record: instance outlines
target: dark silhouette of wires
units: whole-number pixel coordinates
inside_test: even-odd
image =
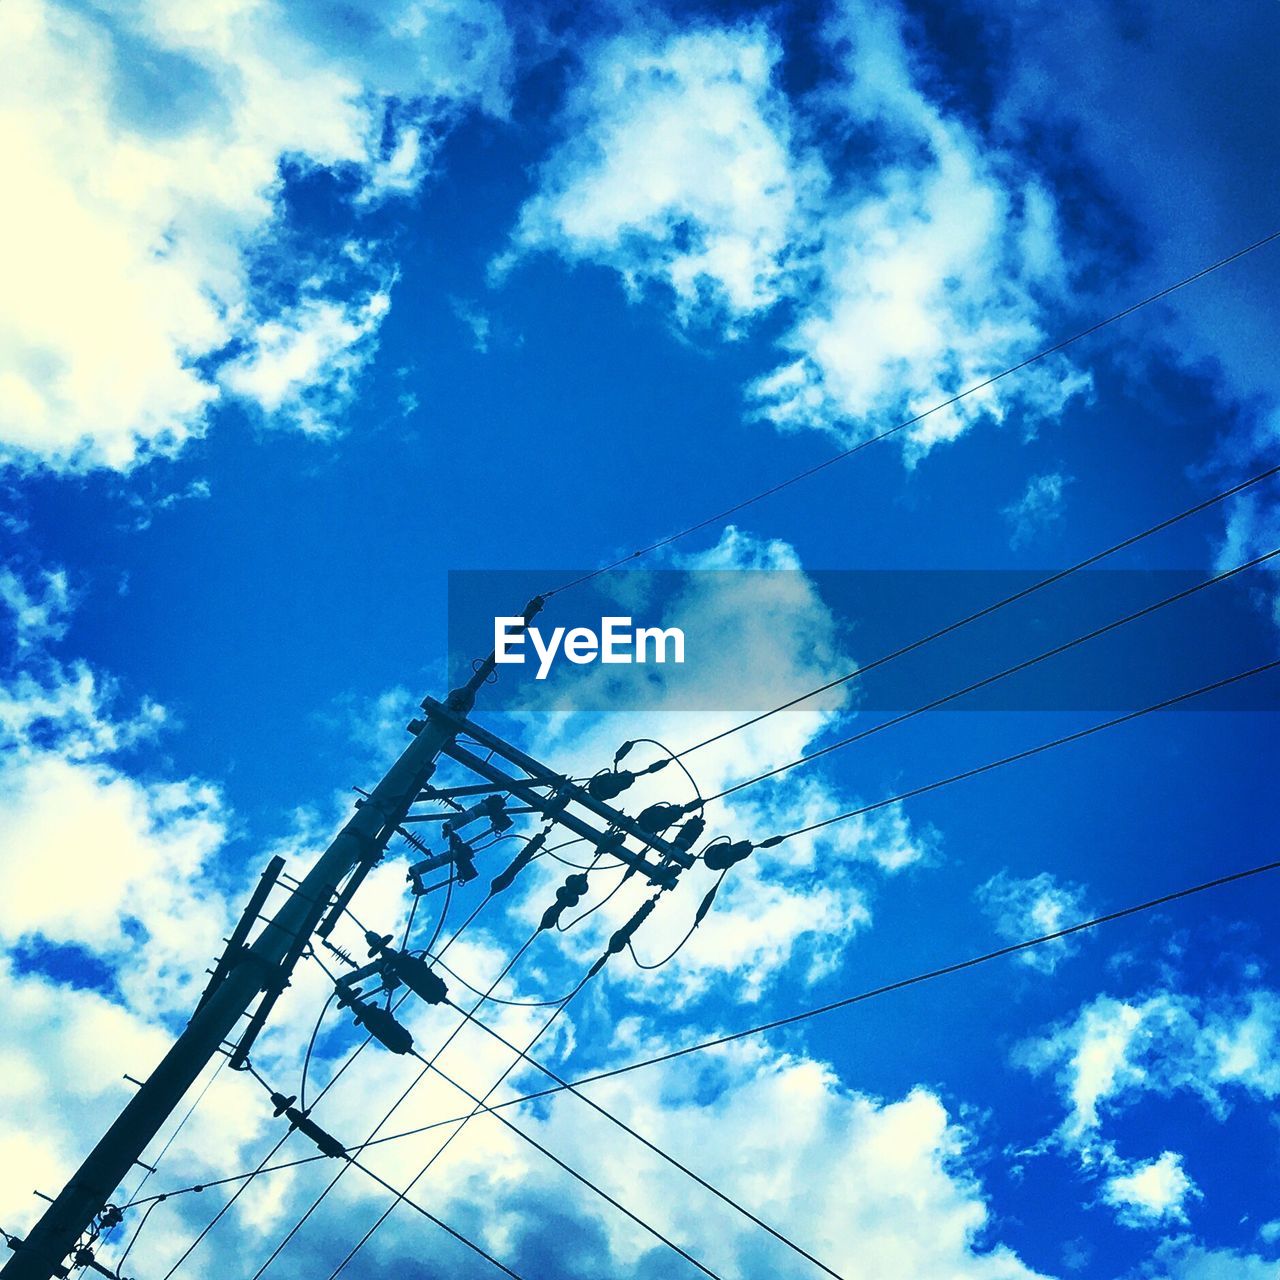
[[[1131,547],[1280,473],[1280,464],[1267,469],[1188,508],[1042,579],[1022,589],[838,677],[834,678],[783,703],[681,750],[676,755],[681,758],[763,721],[822,693],[864,676],[870,672],[1026,598]]]
[[[852,994],[824,1004],[598,1072],[591,1073],[557,1085],[488,1105],[494,1111],[520,1106],[564,1092],[662,1064],[836,1012],[893,993],[967,971],[983,965],[1204,894],[1280,871],[1280,858],[1185,887],[1033,937]],[[367,1146],[405,1140],[439,1128],[458,1124],[465,1117],[457,1116],[377,1138]],[[217,1181],[173,1189],[163,1194],[169,1199],[257,1176],[258,1171],[231,1175]],[[261,1170],[262,1174],[279,1171],[327,1158],[321,1155],[313,1155]]]
[[[736,513],[821,472],[988,388],[1004,379],[1065,349],[1101,330],[1237,261],[1280,238],[1279,229],[1244,247],[1072,334],[934,404],[930,407],[838,453],[722,510],[541,594],[545,600],[620,568],[705,528],[720,523]]]
[[[788,840],[986,773],[1009,764],[1024,760],[1159,711],[1181,704],[1208,693],[1225,688],[1280,667],[1279,658],[1100,723],[1051,740],[898,794],[800,827],[758,843],[756,848],[770,848]]]
[[[1152,614],[1270,561],[1280,555],[1280,548],[1260,555],[1085,633],[931,701],[801,756],[789,762],[737,783],[707,798],[707,802],[719,800],[808,763],[989,686]]]
[[[837,1272],[733,1198],[702,1177],[640,1133],[627,1123],[583,1093],[572,1083],[565,1080],[553,1070],[513,1044],[498,1032],[474,1016],[467,1013],[468,1020],[562,1087],[665,1161],[779,1241],[836,1280],[844,1280]],[[503,1120],[493,1110],[487,1108],[496,1119]]]
[[[482,1110],[581,1184],[605,1201],[712,1280],[722,1280],[718,1275],[688,1251],[585,1175],[568,1164],[543,1144],[506,1117],[489,1107],[486,1102],[451,1077],[433,1062],[414,1054],[444,1081],[460,1092]],[[512,1045],[506,1045],[518,1055],[517,1061],[527,1058],[527,1054]],[[466,1021],[474,1020],[467,1011],[458,1009]]]

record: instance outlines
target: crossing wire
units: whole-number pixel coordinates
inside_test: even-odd
[[[721,1280],[721,1277],[689,1252],[586,1176],[568,1164],[535,1138],[504,1116],[499,1114],[482,1099],[447,1074],[435,1063],[419,1055],[415,1055],[444,1081],[460,1092],[482,1110],[605,1201],[712,1280]],[[507,1046],[518,1055],[517,1061],[528,1055],[513,1045]],[[460,1009],[465,1021],[472,1021],[471,1015]]]
[[[1159,611],[1167,606],[1183,601],[1210,587],[1218,585],[1252,569],[1259,567],[1280,555],[1280,547],[1259,555],[1083,634],[954,691],[757,775],[734,784],[708,797],[706,803],[721,799],[828,755],[882,731],[896,726],[1039,664]]]
[[[838,677],[834,678],[783,703],[681,750],[674,755],[679,759],[763,721],[822,693],[864,676],[874,670],[913,652],[964,627],[991,615],[1133,546],[1140,542],[1251,488],[1280,473],[1280,465],[1276,465],[1225,489],[1153,525],[1003,598]]]
[[[344,1164],[298,1220],[276,1246],[271,1254],[255,1273],[251,1280],[259,1280],[294,1237],[316,1211],[342,1178],[350,1166]],[[428,1073],[429,1067],[424,1066],[378,1122],[363,1143],[356,1148],[356,1152],[363,1151]],[[498,986],[532,944],[539,931],[535,930],[510,959],[491,985],[491,991]],[[438,1058],[458,1034],[465,1022],[460,1022],[433,1055]],[[487,995],[477,1001],[476,1007],[483,1003]],[[478,907],[466,924],[478,913]],[[402,1000],[409,996],[407,991]],[[492,897],[492,892],[484,901]]]
[[[283,1134],[263,1157],[256,1168],[247,1175],[226,1203],[222,1205],[164,1276],[163,1280],[170,1280],[258,1176],[265,1172],[271,1160],[283,1147],[294,1131],[291,1127]],[[317,1105],[372,1041],[372,1036],[366,1036],[343,1061],[321,1090],[312,1106]],[[442,956],[474,921],[494,895],[489,894],[477,906],[441,949]],[[306,1157],[274,1168],[293,1167],[310,1162],[317,1157]],[[201,1190],[224,1184],[222,1179],[211,1183],[199,1184]],[[126,1208],[140,1202],[135,1197]]]
[[[897,992],[980,967],[998,959],[1009,957],[1222,888],[1280,871],[1280,860],[1273,860],[1189,886],[1055,930],[903,978],[788,1015],[588,1075],[488,1105],[495,1111],[524,1105],[564,1092],[615,1078],[820,1017]],[[371,1147],[403,1140],[461,1122],[461,1115],[377,1138],[367,1145]],[[162,1195],[169,1199],[256,1176],[256,1172],[231,1175],[217,1181],[172,1189]],[[327,1158],[317,1154],[261,1170],[263,1174],[282,1171]],[[142,1203],[162,1197],[154,1195],[134,1203]]]
[[[404,1203],[488,1261],[496,1268],[516,1280],[525,1280],[520,1274],[490,1254],[474,1241],[446,1223],[423,1206],[412,1200],[404,1198]],[[387,1190],[396,1193],[395,1187],[367,1166],[353,1158],[349,1158],[351,1164]]]
[[[1280,228],[1173,283],[975,383],[905,420],[722,510],[541,594],[547,599],[622,567],[735,514],[877,444],[1055,354],[1241,259],[1280,238]]]
[[[469,1114],[454,1121],[455,1127],[409,1183],[403,1192],[397,1192],[391,1203],[375,1221],[330,1274],[327,1280],[334,1280],[354,1258],[388,1219],[405,1196],[426,1174],[445,1151],[452,1143],[506,1079],[520,1059],[514,1059],[499,1078]],[[573,1000],[586,984],[588,978],[584,977],[574,989],[554,1011],[532,1039],[528,1047],[532,1049],[539,1039],[547,1032],[567,1006]],[[416,1078],[410,1088],[414,1087],[427,1073],[430,1068],[426,1066]],[[464,1018],[453,1031],[454,1036],[467,1023]],[[391,1108],[392,1113],[400,1103]],[[532,942],[532,936],[525,946]],[[494,983],[494,987],[504,974]],[[363,1145],[373,1145],[369,1142]],[[479,1008],[479,1001],[475,1007]]]
[[[463,1014],[477,1027],[517,1054],[532,1066],[589,1106],[595,1111],[716,1197],[835,1280],[845,1280],[840,1274],[736,1200],[678,1160],[617,1116],[580,1091],[574,1083],[567,1081],[553,1070],[515,1045],[500,1033],[472,1014]],[[501,1120],[494,1107],[485,1109]]]

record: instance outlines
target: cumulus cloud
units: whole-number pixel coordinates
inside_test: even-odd
[[[843,1273],[852,1265],[869,1280],[1032,1280],[1035,1273],[997,1239],[980,1184],[970,1168],[971,1139],[932,1092],[919,1088],[892,1100],[846,1090],[826,1065],[811,1058],[744,1047],[647,1072],[644,1082],[607,1082],[590,1088],[594,1100]],[[671,1273],[671,1255],[648,1234],[566,1177],[520,1138],[491,1119],[482,1119],[451,1145],[417,1193],[422,1202],[520,1271],[552,1251],[567,1275],[624,1273],[654,1279]],[[503,1114],[689,1251],[728,1275],[808,1276],[812,1268],[571,1097],[562,1094],[543,1108],[510,1109]],[[282,1264],[332,1268],[353,1232],[373,1222],[390,1197],[353,1171],[332,1198],[347,1227],[338,1243],[309,1228]],[[433,1228],[402,1206],[364,1250],[355,1274],[381,1274],[425,1238],[437,1239]],[[393,1185],[406,1185],[440,1144],[444,1134],[429,1133],[367,1149],[363,1159]],[[447,1074],[475,1092],[499,1071],[502,1057],[473,1032],[461,1037],[442,1064]],[[469,1105],[460,1093],[437,1078],[414,1090],[398,1123],[407,1128],[466,1112]],[[276,1208],[282,1219],[301,1210],[332,1170],[323,1167],[292,1171]],[[384,1055],[367,1064],[365,1089],[387,1097],[399,1092],[414,1066]],[[356,1109],[367,1118],[369,1100],[349,1088],[323,1114],[340,1133]],[[520,1018],[503,1014],[504,1034],[515,1035]],[[758,1123],[763,1115],[786,1116],[785,1127]],[[525,1071],[523,1083],[543,1083]]]
[[[0,867],[7,890],[0,901],[0,944],[37,954],[49,947],[71,948],[109,966],[128,1006],[149,1014],[188,1008],[196,988],[190,968],[193,938],[214,949],[226,925],[226,907],[208,881],[212,856],[226,838],[228,817],[217,789],[197,779],[142,780],[118,764],[118,753],[147,740],[165,723],[164,710],[149,702],[126,716],[115,713],[111,688],[83,664],[67,668],[49,661],[39,673],[26,672],[0,686],[0,738],[5,748],[0,770]]]
[[[981,907],[991,919],[1000,938],[1011,943],[1054,932],[1086,918],[1083,888],[1070,884],[1060,885],[1050,873],[1042,873],[1032,878],[1016,878],[1002,871],[980,886],[975,895]],[[1020,952],[1017,957],[1018,962],[1044,973],[1052,973],[1063,960],[1073,953],[1077,945],[1073,939],[1062,938]]]
[[[294,254],[274,251],[284,236],[283,167],[333,170],[366,201],[413,188],[430,156],[426,125],[440,133],[465,106],[501,110],[509,52],[504,20],[489,0],[344,6],[342,19],[325,6],[259,4],[77,7],[17,0],[0,11],[0,43],[13,54],[0,98],[10,197],[0,211],[0,342],[10,356],[0,377],[0,454],[24,465],[128,468],[148,456],[173,452],[204,429],[210,407],[228,392],[276,419],[316,431],[346,399],[386,308],[385,289],[352,290],[328,269],[343,257],[340,243],[312,282],[290,278]]]
[[[1280,1095],[1280,996],[1262,987],[1230,995],[1192,995],[1166,988],[1125,1000],[1102,994],[1083,1006],[1074,1017],[1019,1045],[1013,1060],[1034,1073],[1053,1077],[1066,1113],[1053,1138],[1062,1149],[1079,1157],[1082,1169],[1103,1178],[1102,1200],[1116,1209],[1122,1221],[1181,1219],[1187,1200],[1199,1194],[1176,1152],[1136,1161],[1120,1152],[1110,1131],[1120,1116],[1147,1097],[1166,1098],[1183,1095],[1198,1099],[1212,1115],[1222,1120],[1239,1100],[1271,1101]]]
[[[1157,1159],[1137,1163],[1128,1171],[1111,1175],[1103,1185],[1103,1201],[1115,1209],[1119,1220],[1126,1225],[1148,1227],[1186,1221],[1185,1202],[1201,1193],[1183,1169],[1181,1154],[1165,1150]]]
[[[817,174],[796,161],[791,149],[789,107],[773,80],[780,49],[762,25],[736,29],[710,27],[676,34],[630,33],[602,45],[591,56],[580,81],[570,90],[561,123],[565,139],[540,169],[540,189],[523,207],[509,253],[496,264],[499,272],[508,269],[521,254],[551,248],[569,258],[605,264],[618,272],[633,294],[657,284],[673,299],[678,314],[686,320],[707,310],[735,322],[769,307],[781,296],[787,261],[793,256],[801,205]]]
[[[1027,544],[1038,533],[1062,517],[1064,488],[1071,478],[1055,472],[1032,477],[1021,497],[1015,502],[1003,508],[1002,514],[1011,527],[1010,544],[1015,550]]]
[[[524,206],[500,269],[535,249],[611,267],[633,294],[656,282],[671,295],[679,322],[713,322],[732,335],[781,302],[793,321],[781,340],[784,361],[747,388],[753,412],[782,429],[818,428],[847,443],[866,438],[984,379],[1043,344],[1042,308],[1066,283],[1053,201],[1045,186],[922,89],[900,18],[874,0],[854,0],[823,32],[836,71],[832,80],[801,102],[786,97],[778,83],[779,50],[767,27],[755,24],[629,35],[597,46],[568,98],[563,142],[541,169],[539,190]],[[1029,425],[1058,414],[1089,382],[1062,360],[1051,360],[923,419],[902,435],[909,461],[983,418],[1000,420],[1016,409]]]

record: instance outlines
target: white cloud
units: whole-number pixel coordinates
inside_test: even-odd
[[[1018,1059],[1037,1073],[1053,1070],[1070,1108],[1063,1132],[1079,1142],[1098,1129],[1107,1110],[1133,1105],[1145,1092],[1165,1097],[1184,1091],[1198,1096],[1215,1115],[1224,1115],[1238,1092],[1267,1100],[1280,1095],[1280,996],[1267,989],[1255,989],[1233,997],[1194,996],[1167,989],[1126,1001],[1103,995],[1084,1006],[1074,1019],[1019,1047]]]
[[[1080,886],[1059,884],[1050,873],[1042,873],[1032,878],[1016,878],[1002,871],[983,884],[976,892],[978,903],[991,919],[1000,938],[1011,943],[1058,931],[1085,918],[1084,891]],[[1074,952],[1076,945],[1072,939],[1058,939],[1018,953],[1017,961],[1043,973],[1052,973],[1062,961]]]
[[[325,416],[308,398],[319,395],[329,409],[349,394],[351,376],[367,356],[386,298],[376,290],[351,298],[323,263],[320,294],[289,302],[295,254],[276,248],[283,235],[281,165],[332,169],[350,177],[366,199],[412,188],[426,160],[421,128],[430,121],[438,130],[465,104],[501,109],[509,43],[501,17],[487,0],[347,6],[344,21],[325,8],[232,0],[225,4],[76,8],[16,0],[0,9],[0,42],[12,54],[0,94],[0,121],[10,195],[0,212],[0,342],[10,357],[0,379],[0,453],[25,465],[128,468],[148,456],[175,451],[201,430],[224,385],[268,412],[313,430]],[[238,359],[229,384],[217,377],[228,358]]]
[[[1181,1154],[1165,1150],[1157,1159],[1134,1164],[1127,1172],[1114,1174],[1106,1180],[1102,1192],[1104,1201],[1116,1210],[1119,1220],[1127,1225],[1147,1227],[1186,1221],[1185,1205],[1188,1199],[1198,1197],[1200,1192],[1184,1170]]]
[[[1185,1238],[1176,1238],[1164,1242],[1156,1249],[1154,1257],[1133,1274],[1145,1280],[1274,1280],[1279,1260],[1265,1258],[1257,1254],[1247,1254],[1228,1248],[1209,1248]]]
[[[930,1091],[918,1088],[895,1100],[882,1100],[844,1089],[825,1063],[741,1046],[647,1072],[643,1081],[603,1082],[590,1090],[600,1104],[837,1268],[853,1256],[865,1280],[1031,1280],[1035,1274],[1009,1249],[995,1241],[982,1189],[969,1166],[971,1139]],[[554,1223],[555,1248],[582,1274],[668,1275],[669,1255],[648,1235],[576,1185],[515,1136],[491,1120],[472,1123],[418,1189],[420,1201],[522,1271],[550,1246],[546,1224]],[[515,1123],[724,1275],[809,1276],[813,1268],[634,1143],[572,1096],[561,1095],[544,1106],[504,1112]],[[325,1101],[325,1121],[341,1134],[360,1128],[356,1115],[368,1117],[368,1095],[393,1096],[414,1067],[384,1054],[367,1063],[363,1097],[355,1085]],[[381,1274],[433,1229],[403,1207],[372,1240],[355,1274]],[[441,1142],[442,1134],[369,1148],[363,1158],[394,1186],[407,1183]],[[461,1036],[442,1065],[475,1092],[496,1077],[502,1057],[478,1032]],[[332,1198],[345,1224],[343,1244],[370,1223],[389,1199],[386,1194],[352,1172]],[[466,1111],[466,1100],[438,1080],[416,1089],[396,1123],[408,1127]],[[330,1168],[304,1169],[276,1207],[281,1221],[300,1210]],[[314,1234],[281,1263],[305,1267],[306,1249],[322,1247]],[[331,1244],[321,1255],[330,1268],[342,1254]],[[503,1032],[513,1037],[519,1020],[507,1012]],[[785,1127],[760,1123],[760,1116],[787,1116]]]
[[[1188,1197],[1199,1193],[1181,1167],[1181,1157],[1171,1152],[1135,1163],[1120,1153],[1108,1130],[1123,1112],[1137,1106],[1147,1095],[1165,1099],[1177,1095],[1196,1097],[1217,1119],[1224,1119],[1235,1103],[1245,1100],[1270,1102],[1280,1095],[1280,995],[1263,988],[1232,995],[1192,995],[1162,988],[1150,994],[1122,1001],[1103,994],[1082,1007],[1075,1017],[1018,1046],[1013,1061],[1038,1074],[1052,1074],[1066,1112],[1053,1138],[1058,1146],[1079,1158],[1083,1171],[1105,1178],[1102,1199],[1116,1209],[1122,1221],[1135,1222],[1140,1216],[1178,1218]]]
[[[788,106],[773,77],[780,50],[764,27],[753,25],[736,29],[707,27],[670,35],[631,33],[595,48],[580,81],[569,92],[562,121],[565,140],[540,169],[540,189],[523,207],[510,252],[497,266],[504,271],[521,254],[550,247],[568,258],[603,263],[619,272],[632,293],[656,283],[669,291],[679,315],[686,320],[705,309],[734,321],[767,308],[778,299],[798,228],[799,207],[816,176],[791,154]]]
[[[843,136],[862,138],[870,160],[836,187],[824,210],[816,289],[804,296],[795,327],[783,342],[795,358],[755,384],[752,391],[761,413],[781,427],[820,427],[848,442],[866,438],[988,377],[1042,345],[1041,302],[1065,285],[1052,201],[1042,185],[1021,176],[1017,164],[931,100],[918,81],[899,17],[883,5],[855,0],[826,34],[841,63],[842,81],[824,94],[824,122]],[[1064,362],[1053,359],[923,420],[903,433],[909,461],[985,417],[1000,421],[1016,407],[1031,424],[1055,414],[1089,382]]]
[[[1016,549],[1026,544],[1041,530],[1062,517],[1064,488],[1072,479],[1059,473],[1047,473],[1031,478],[1022,496],[1015,502],[1002,509],[1002,514],[1011,526],[1010,546]]]
[[[221,376],[224,386],[260,407],[266,416],[290,423],[310,435],[332,431],[353,392],[355,380],[373,353],[377,328],[390,307],[390,293],[381,290],[346,302],[311,297],[296,307],[261,322],[252,331],[249,350],[224,367]]]
[[[73,604],[65,571],[46,572],[41,575],[43,587],[33,592],[18,574],[8,568],[0,570],[0,603],[11,615],[18,652],[23,654],[34,647],[41,647],[51,640],[60,639],[65,634],[67,617]]]
[[[679,322],[714,319],[731,335],[782,301],[795,320],[781,341],[786,361],[747,388],[754,412],[782,429],[819,428],[852,443],[999,371],[1043,344],[1041,305],[1066,284],[1053,201],[1042,183],[958,118],[942,110],[920,86],[898,17],[874,0],[853,0],[825,32],[836,77],[802,101],[791,102],[777,84],[778,47],[765,26],[709,27],[676,35],[629,35],[591,50],[562,122],[567,139],[542,168],[539,191],[526,203],[500,269],[537,248],[612,267],[634,294],[655,281],[670,290]],[[1085,389],[1089,380],[1055,358],[929,417],[902,435],[909,461],[983,417],[999,420],[1017,409],[1030,429]],[[824,158],[812,137],[845,156]]]

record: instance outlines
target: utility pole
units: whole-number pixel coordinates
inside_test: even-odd
[[[375,788],[364,799],[309,872],[249,946],[243,944],[273,877],[269,869],[232,937],[191,1020],[159,1064],[25,1238],[13,1244],[14,1253],[0,1272],[2,1280],[46,1280],[69,1274],[65,1262],[111,1196],[186,1093],[260,994],[263,998],[231,1057],[232,1066],[242,1065],[250,1045],[317,928],[326,935],[368,870],[380,860],[387,844],[432,775],[438,755],[452,744],[457,732],[454,720],[439,716],[412,724],[415,736]],[[465,717],[473,706],[476,692],[494,670],[495,658],[491,653],[464,686],[453,691],[443,705],[457,717]],[[537,597],[524,610],[526,626],[543,606]],[[74,1265],[91,1266],[92,1254],[71,1259]]]

